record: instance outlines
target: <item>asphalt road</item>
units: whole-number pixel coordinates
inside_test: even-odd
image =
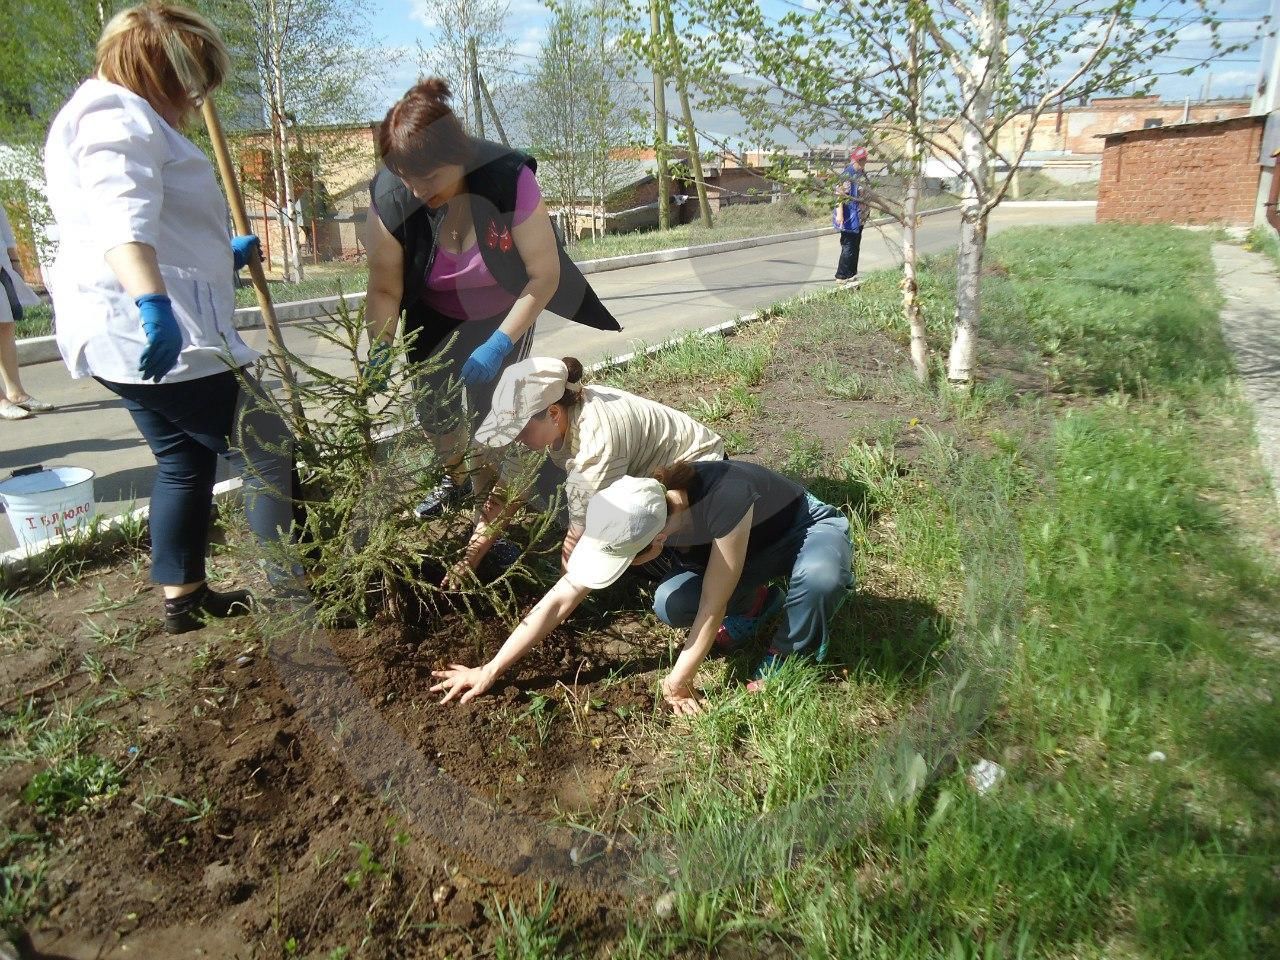
[[[599,332],[547,314],[538,323],[534,350],[554,356],[574,355],[587,362],[627,352],[683,331],[705,328],[778,301],[831,283],[840,246],[834,234],[816,239],[793,241],[717,255],[594,274],[589,280],[626,329],[621,334]],[[113,514],[146,501],[154,474],[154,459],[118,400],[91,379],[71,380],[61,362],[22,367],[23,384],[35,396],[57,405],[56,411],[0,425],[0,478],[19,467],[35,464],[84,466],[96,472],[95,489],[99,513]],[[1063,225],[1094,221],[1092,207],[1022,207],[997,210],[990,223],[993,234],[1013,226],[1043,224]],[[898,230],[880,229],[863,238],[861,266],[863,272],[900,263]],[[943,251],[956,243],[958,214],[950,213],[927,218],[921,224],[919,242],[922,253]],[[290,349],[326,367],[335,360],[332,349],[293,324],[284,331]],[[12,548],[17,543],[8,523],[0,523],[0,549]],[[265,350],[265,332],[248,331],[245,338],[254,346]]]

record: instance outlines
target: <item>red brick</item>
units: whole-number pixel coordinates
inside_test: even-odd
[[[1098,221],[1249,224],[1252,220],[1259,176],[1258,157],[1262,118],[1245,117],[1222,123],[1209,123],[1196,127],[1157,128],[1128,134],[1124,143],[1113,142],[1104,149],[1097,216]]]

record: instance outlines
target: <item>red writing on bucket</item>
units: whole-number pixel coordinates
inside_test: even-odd
[[[34,530],[52,527],[61,527],[80,518],[89,516],[93,503],[86,503],[51,514],[29,515],[25,517],[29,529]]]

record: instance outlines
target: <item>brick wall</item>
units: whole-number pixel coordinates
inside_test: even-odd
[[[1166,102],[1154,97],[1097,98],[1086,106],[1072,105],[1060,111],[1051,108],[1039,117],[1028,149],[1034,151],[1069,152],[1075,154],[1098,154],[1103,143],[1099,137],[1119,132],[1141,129],[1157,120],[1162,127],[1181,123],[1185,105],[1180,102]],[[1191,123],[1211,122],[1245,116],[1250,112],[1250,100],[1195,101],[1186,109]],[[1018,116],[1001,129],[997,143],[1002,153],[1008,153],[1021,146],[1030,122],[1030,117]]]
[[[1106,137],[1098,195],[1097,222],[1250,225],[1253,221],[1260,171],[1258,162],[1265,117],[1244,117],[1224,121],[1131,131]]]

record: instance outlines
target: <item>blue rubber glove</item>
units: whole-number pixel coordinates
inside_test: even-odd
[[[141,325],[149,344],[143,351],[138,368],[144,379],[157,382],[173,368],[177,361],[183,345],[182,335],[174,315],[170,298],[163,294],[151,294],[137,298],[135,302],[141,314]]]
[[[239,235],[232,238],[231,244],[233,255],[234,269],[238,271],[252,262],[261,258],[259,238],[255,235]]]
[[[513,341],[500,330],[496,330],[487,341],[475,350],[464,364],[461,373],[462,382],[468,386],[472,386],[487,383],[498,375],[503,361],[513,348]]]
[[[362,375],[372,392],[379,393],[386,389],[391,367],[392,345],[378,337],[370,348],[367,359],[362,369]]]

